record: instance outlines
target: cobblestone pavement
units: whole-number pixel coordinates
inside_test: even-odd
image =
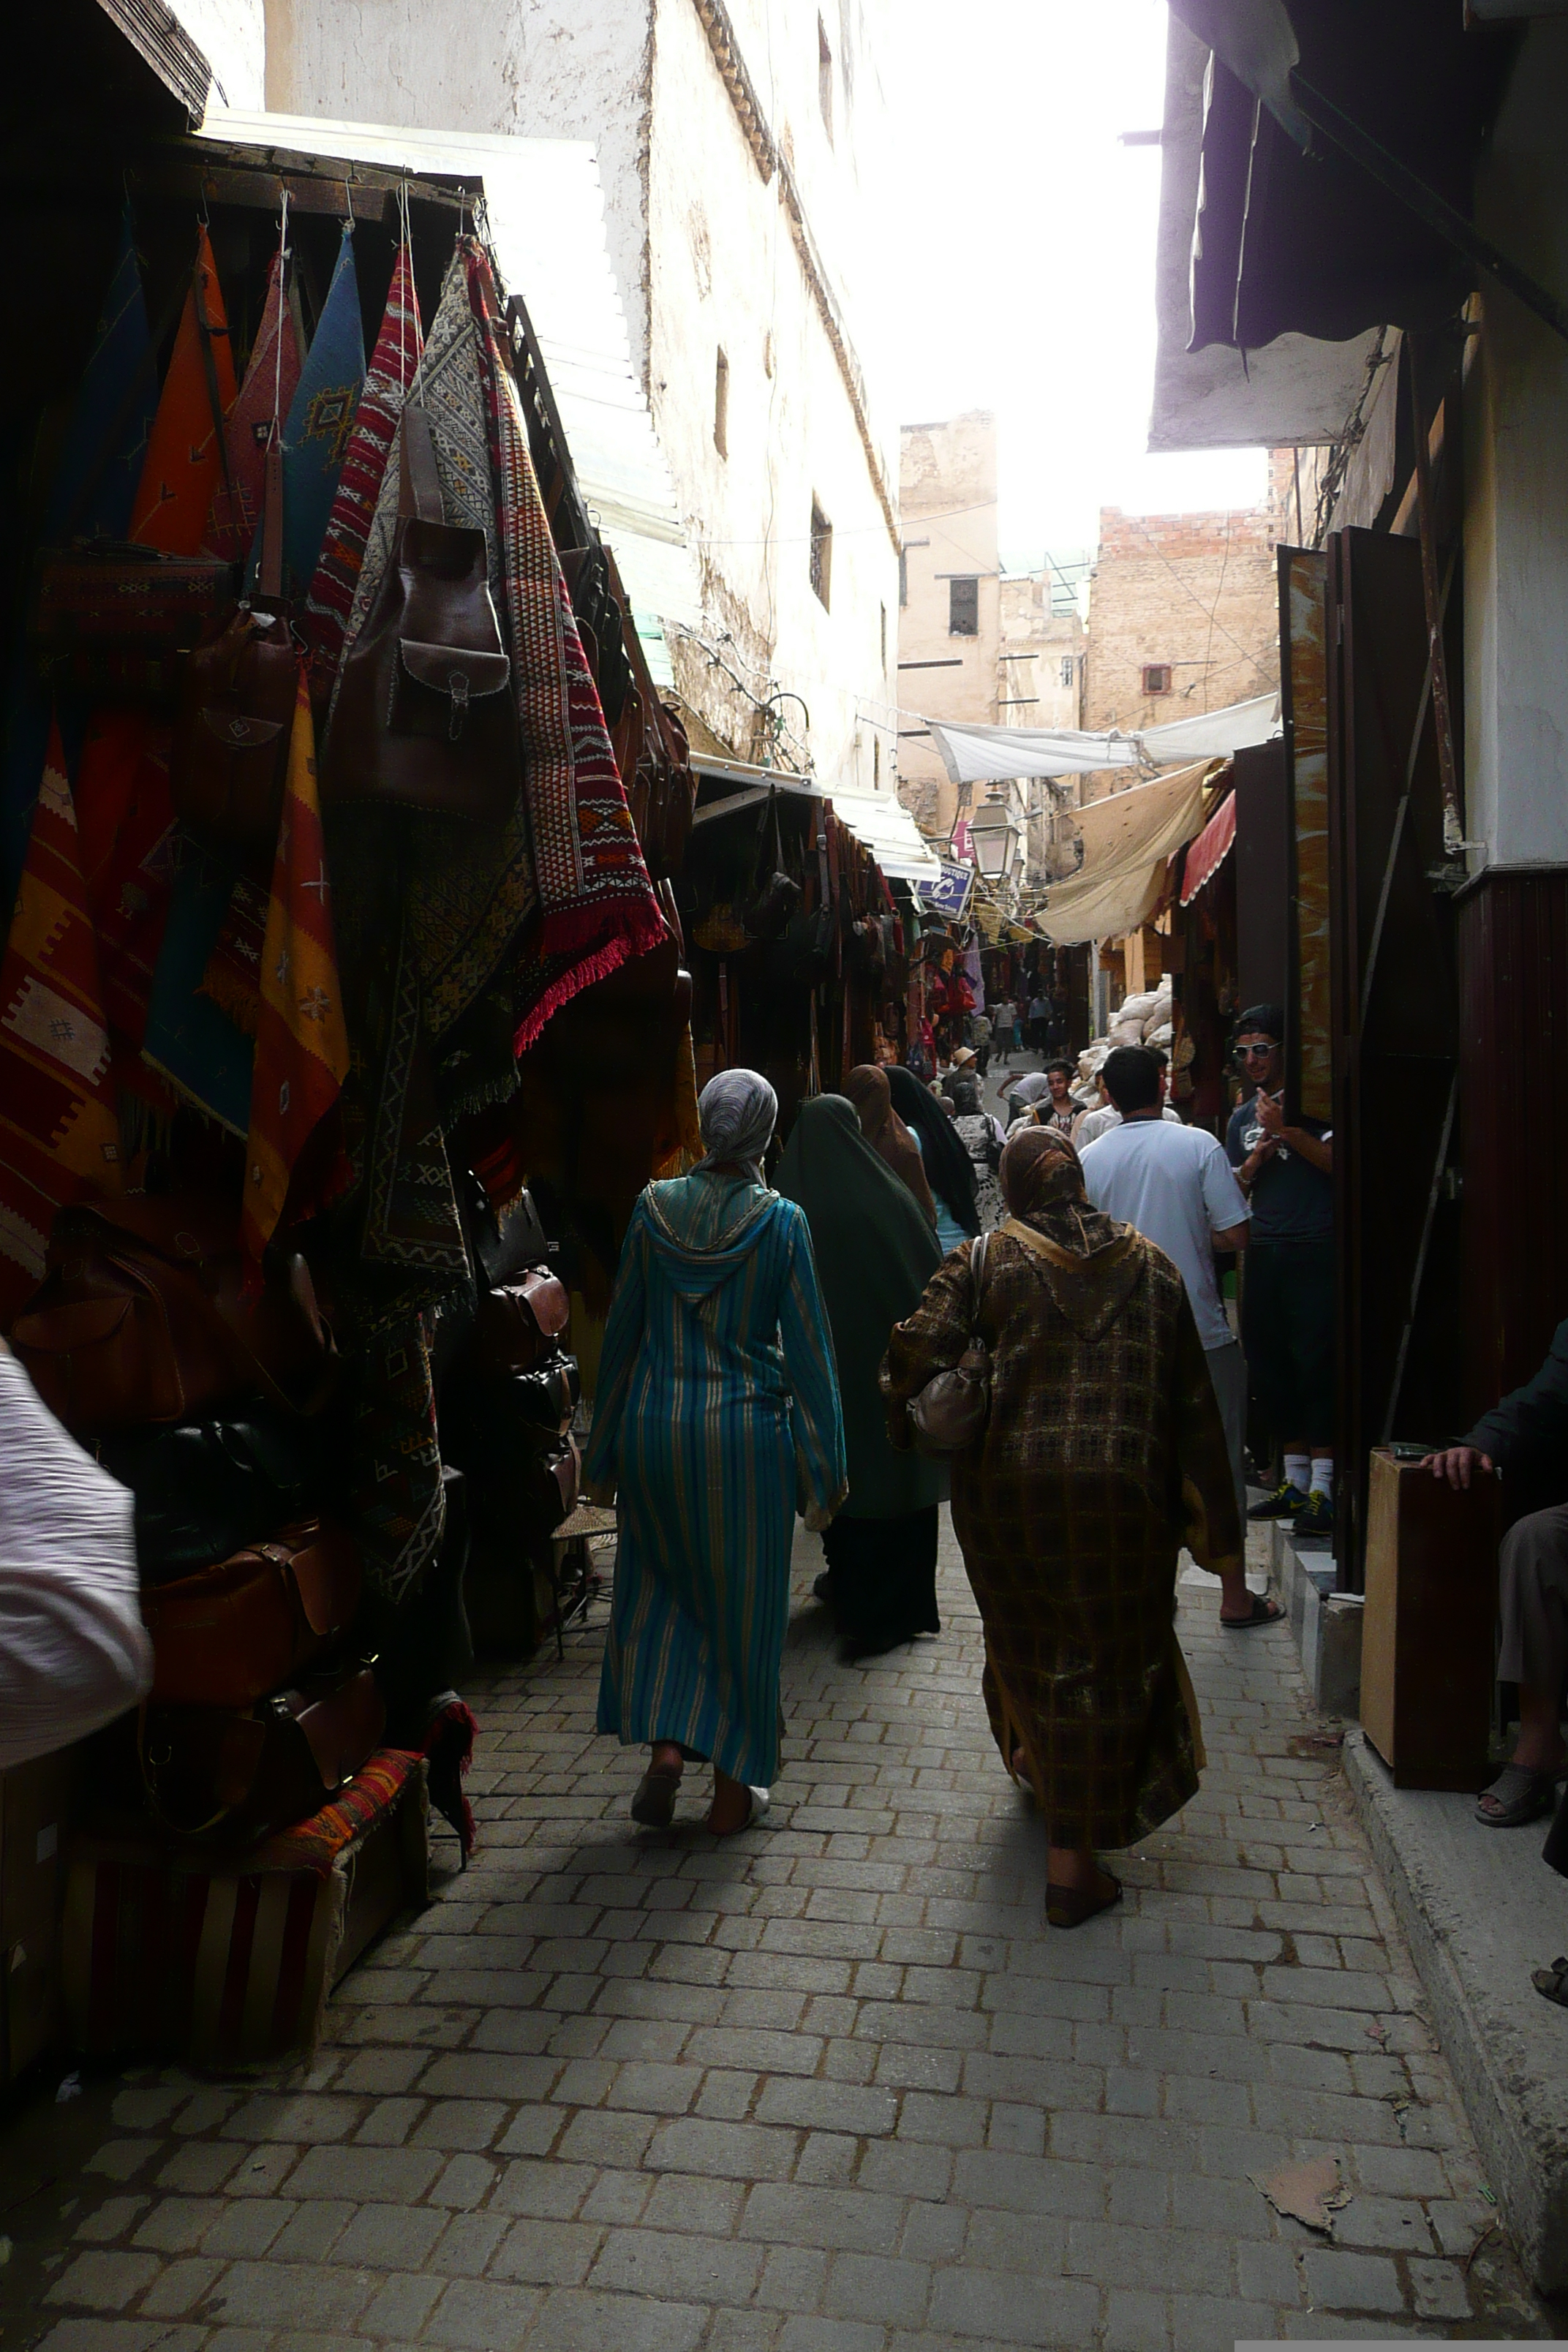
[[[802,1538],[785,1680],[787,1759],[768,1824],[722,1847],[691,1826],[638,1834],[626,1814],[637,1760],[593,1735],[597,1628],[479,1693],[485,1734],[474,1777],[484,1844],[472,1868],[353,1974],[332,2006],[330,2043],[306,2079],[262,2090],[145,2070],[37,2107],[0,2144],[0,2224],[16,2242],[0,2283],[4,2341],[64,2352],[314,2352],[370,2343],[548,2352],[931,2352],[959,2347],[1229,2347],[1237,2337],[1553,2336],[1515,2268],[1388,1906],[1281,1633],[1221,1635],[1213,1585],[1184,1585],[1181,1627],[1204,1706],[1210,1769],[1186,1815],[1124,1859],[1124,1907],[1070,1936],[1044,1929],[1041,1832],[1002,1774],[978,1700],[979,1629],[950,1536],[943,1552],[944,1636],[859,1669],[838,1665],[808,1587],[816,1547]],[[1275,2214],[1251,2180],[1287,2158],[1336,2154],[1349,2195],[1328,2240]]]

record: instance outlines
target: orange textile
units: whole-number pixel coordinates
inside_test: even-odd
[[[312,1135],[336,1102],[348,1069],[348,1044],[337,965],[318,790],[313,727],[306,667],[300,665],[287,784],[275,858],[261,963],[259,1007],[252,1081],[242,1233],[247,1255],[258,1261],[283,1213],[294,1171]],[[335,1170],[308,1205],[318,1206],[337,1189]]]
[[[110,1047],[103,1013],[95,938],[83,877],[76,815],[58,724],[52,724],[20,888],[0,977],[0,1324],[6,1326],[44,1276],[46,1249],[56,1210],[89,1192],[119,1192],[122,1187],[119,1126],[110,1078]]]
[[[129,530],[130,540],[175,554],[195,555],[205,548],[215,496],[223,485],[223,463],[203,346],[204,321],[216,382],[219,407],[226,416],[236,397],[236,382],[223,298],[206,232],[203,229],[192,286],[184,305],[172,356],[151,430]]]

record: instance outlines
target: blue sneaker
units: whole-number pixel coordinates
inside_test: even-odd
[[[1248,1508],[1247,1517],[1249,1522],[1294,1520],[1308,1507],[1309,1496],[1291,1482],[1286,1480],[1274,1492]]]
[[[1313,1491],[1309,1496],[1304,1508],[1295,1516],[1292,1532],[1298,1537],[1331,1539],[1334,1532],[1333,1507],[1331,1498],[1321,1491]]]

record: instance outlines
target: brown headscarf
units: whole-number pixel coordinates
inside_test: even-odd
[[[892,1107],[888,1074],[877,1065],[860,1065],[850,1070],[843,1089],[856,1109],[863,1135],[910,1191],[934,1228],[935,1209],[920,1148]]]
[[[1058,1309],[1087,1338],[1098,1338],[1115,1318],[1142,1275],[1147,1246],[1132,1230],[1088,1204],[1078,1152],[1065,1136],[1051,1128],[1028,1125],[1014,1134],[1005,1147],[998,1173],[1011,1215],[1001,1229],[1028,1246],[1044,1272]]]

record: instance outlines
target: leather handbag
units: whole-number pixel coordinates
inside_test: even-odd
[[[11,1344],[49,1411],[78,1435],[185,1422],[256,1391],[294,1413],[318,1411],[329,1397],[337,1363],[331,1339],[318,1310],[309,1269],[300,1256],[269,1252],[259,1294],[250,1297],[234,1218],[203,1199],[132,1194],[112,1202],[70,1203],[58,1213],[50,1237],[46,1282],[12,1327]]]
[[[142,1429],[105,1436],[93,1448],[100,1464],[133,1496],[136,1555],[143,1587],[165,1583],[222,1560],[320,1509],[325,1467],[319,1424],[256,1402],[238,1418],[212,1418],[171,1427]]]
[[[909,1402],[908,1411],[918,1447],[926,1454],[945,1454],[961,1450],[976,1441],[984,1429],[990,1407],[991,1365],[987,1346],[972,1326],[978,1316],[983,1289],[989,1235],[983,1234],[973,1242],[969,1265],[974,1294],[970,1340],[957,1366],[934,1375]]]
[[[745,929],[750,939],[772,941],[783,935],[803,896],[799,883],[784,869],[776,788],[771,786],[759,831],[758,861],[755,894],[744,915]],[[767,855],[767,832],[770,818],[773,835],[771,866]]]
[[[531,1370],[550,1353],[570,1322],[570,1301],[563,1284],[545,1267],[536,1267],[480,1295],[472,1350],[476,1368],[495,1374],[511,1375]]]
[[[296,1676],[353,1622],[362,1586],[359,1553],[346,1531],[315,1518],[286,1528],[275,1540],[251,1546],[193,1575],[144,1589],[141,1606],[155,1654],[152,1696],[160,1703],[245,1709]]]
[[[531,1460],[517,1466],[512,1478],[520,1531],[527,1541],[546,1540],[576,1507],[580,1495],[581,1456],[575,1441],[569,1437]]]
[[[252,1841],[311,1817],[333,1799],[382,1746],[385,1727],[385,1703],[372,1670],[357,1661],[347,1667],[269,1696],[246,1713],[210,1706],[146,1706],[139,1726],[138,1748],[143,1784],[153,1813],[165,1831],[183,1836],[218,1835],[229,1842]]]
[[[510,1383],[515,1413],[527,1427],[539,1430],[558,1440],[566,1435],[581,1394],[581,1377],[576,1359],[559,1351],[532,1370],[514,1375]]]
[[[391,562],[374,604],[344,660],[324,761],[324,793],[336,802],[369,801],[478,822],[504,820],[516,803],[521,784],[521,748],[510,668],[489,586],[487,542],[482,530],[447,524],[428,417],[422,405],[410,402],[402,412],[399,518]]]
[[[281,448],[276,434],[267,454],[258,597],[239,609],[192,652],[185,665],[171,753],[170,783],[174,813],[197,838],[212,847],[272,855],[283,803],[299,667],[290,629],[281,605],[282,555]]]

